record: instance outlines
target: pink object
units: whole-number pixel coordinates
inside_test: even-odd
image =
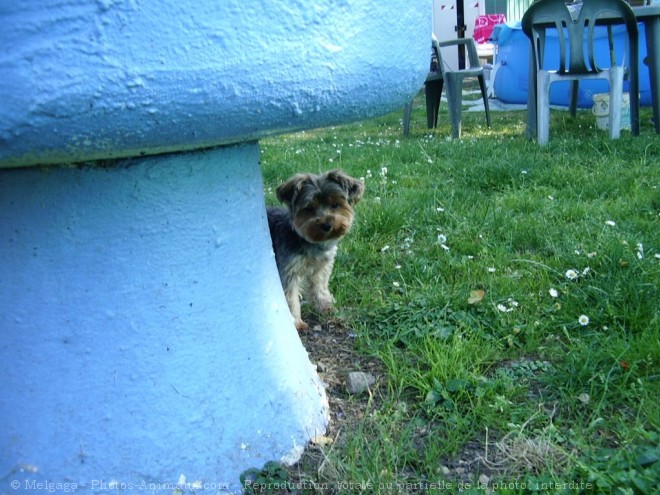
[[[493,14],[481,15],[476,18],[473,37],[476,42],[480,44],[489,42],[492,33],[495,25],[505,23],[506,19],[505,15],[500,13],[501,14]]]

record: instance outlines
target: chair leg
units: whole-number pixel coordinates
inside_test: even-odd
[[[427,118],[427,126],[429,129],[437,127],[438,116],[441,97],[443,82],[443,80],[429,81],[425,85],[425,94]]]
[[[570,115],[574,118],[576,118],[577,112],[578,101],[579,89],[579,80],[571,80],[571,92],[570,96],[569,107]]]
[[[549,139],[550,112],[549,97],[550,81],[548,75],[543,71],[539,71],[537,82],[537,92],[536,96],[537,100],[537,140],[540,146],[548,143]]]
[[[409,134],[411,115],[413,103],[413,100],[411,100],[404,106],[403,113],[403,135],[408,136]]]
[[[486,116],[487,126],[490,127],[491,123],[489,106],[487,86],[486,85],[484,75],[478,76],[478,80],[480,85]]]
[[[610,96],[609,119],[609,134],[611,139],[617,139],[620,137],[623,91],[623,67],[613,67],[609,69],[610,71]]]
[[[462,77],[456,77],[450,73],[446,74],[447,84],[447,99],[449,110],[449,114],[452,131],[452,138],[461,138],[462,103]]]
[[[534,50],[530,50],[528,66],[528,89],[527,112],[527,121],[525,134],[528,139],[538,138],[538,132],[537,93],[537,86],[538,76],[536,68],[536,64]]]

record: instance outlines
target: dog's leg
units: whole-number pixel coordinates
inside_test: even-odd
[[[308,329],[308,325],[302,320],[301,313],[301,302],[300,283],[300,279],[296,277],[291,277],[286,285],[285,294],[288,305],[291,313],[294,318],[297,331],[304,331]]]
[[[334,305],[334,299],[329,289],[329,281],[332,273],[334,258],[320,262],[314,264],[309,282],[310,296],[316,309],[321,312],[328,312],[332,310]]]

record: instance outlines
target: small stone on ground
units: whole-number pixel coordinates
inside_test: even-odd
[[[363,393],[368,390],[370,386],[374,384],[376,380],[374,376],[368,373],[362,372],[357,371],[348,373],[346,381],[346,388],[349,393],[354,395]]]

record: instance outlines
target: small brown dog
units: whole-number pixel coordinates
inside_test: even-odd
[[[267,213],[271,237],[281,280],[290,310],[295,320],[295,326],[301,332],[309,327],[301,318],[301,298],[304,292],[309,294],[316,309],[325,313],[333,308],[334,299],[328,287],[339,240],[350,231],[354,217],[353,206],[360,200],[364,191],[364,184],[339,170],[333,170],[320,175],[308,174],[297,174],[279,186],[276,191],[278,199],[287,207],[268,207]]]

